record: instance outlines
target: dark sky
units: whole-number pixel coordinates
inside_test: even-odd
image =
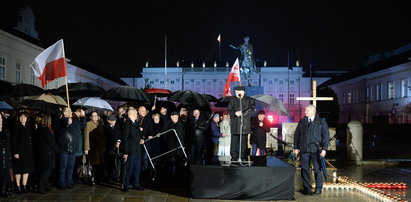
[[[222,58],[232,64],[239,52],[229,48],[229,44],[238,45],[246,35],[250,37],[250,42],[254,47],[254,57],[258,60],[266,60],[269,65],[278,66],[287,64],[287,50],[294,56],[299,56],[303,66],[308,66],[310,54],[316,67],[324,69],[331,68],[358,68],[367,61],[369,55],[398,48],[411,42],[411,1],[388,1],[364,3],[340,1],[336,2],[332,1],[263,1],[255,0],[241,1],[233,0],[225,1],[195,0],[189,1],[171,0],[131,1],[119,0],[97,1],[47,1],[28,1],[37,19],[37,29],[40,39],[50,45],[63,37],[65,44],[66,56],[74,61],[78,61],[94,65],[116,76],[136,76],[147,59],[151,66],[164,66],[164,36],[167,35],[169,66],[174,66],[176,60],[197,61],[213,61],[218,59],[218,44],[216,40],[218,34],[222,33]]]

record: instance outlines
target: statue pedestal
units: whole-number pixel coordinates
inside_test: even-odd
[[[245,88],[245,95],[247,96],[251,96],[259,94],[264,94],[264,87],[258,86],[244,86]],[[231,91],[233,95],[234,97],[235,95],[235,89],[234,91],[235,86],[238,86],[236,85],[232,85],[231,87]],[[236,83],[238,82],[234,82],[232,83]]]

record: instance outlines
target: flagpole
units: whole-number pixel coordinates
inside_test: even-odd
[[[288,113],[290,113],[290,109],[289,111],[290,105],[290,91],[289,93],[290,88],[289,83],[290,85],[290,77],[289,73],[291,65],[290,60],[290,53],[288,50],[288,62],[287,62],[288,64],[287,71],[288,69],[287,74],[288,78],[287,87],[288,88],[287,91],[287,96],[288,100],[287,103]]]
[[[219,36],[219,61],[221,61],[221,33]]]
[[[67,73],[65,77],[66,92],[67,102],[67,106],[70,112],[71,112],[70,104],[69,95],[68,83],[68,79],[67,76],[68,78]]]
[[[164,43],[165,51],[164,49],[165,53],[165,62],[164,60],[165,64],[165,79],[164,83],[165,85],[165,89],[167,89],[167,35],[165,35],[165,45]]]
[[[70,111],[71,112],[70,103],[69,96],[68,81],[67,68],[65,68],[66,73],[65,80],[66,90],[67,106],[69,110],[69,113]],[[64,41],[62,38],[62,48],[64,59],[64,66],[66,66],[65,52],[64,45]],[[70,117],[71,117],[71,113],[70,113]]]

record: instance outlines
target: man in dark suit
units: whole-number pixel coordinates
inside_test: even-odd
[[[141,169],[141,150],[142,152],[141,146],[144,142],[142,134],[139,123],[137,121],[137,111],[134,109],[128,109],[128,120],[124,124],[123,132],[122,137],[123,153],[123,157],[127,163],[126,172],[123,181],[123,186],[122,190],[125,192],[129,192],[129,186],[128,188],[130,182],[131,176],[134,176],[133,187],[138,190],[142,190],[143,189],[140,184],[139,181]]]
[[[188,127],[190,127],[194,130],[193,133],[194,135],[192,139],[192,151],[191,149],[192,155],[192,160],[191,158],[192,163],[199,165],[204,163],[204,151],[203,153],[205,141],[204,139],[205,133],[208,130],[207,121],[202,115],[201,117],[201,113],[199,109],[195,109],[192,114],[192,117],[190,122],[191,126]]]
[[[242,159],[246,159],[245,152],[247,144],[247,136],[251,131],[251,117],[255,109],[255,100],[245,95],[245,86],[236,86],[234,90],[235,90],[235,94],[230,101],[227,108],[231,118],[230,124],[231,134],[231,149],[230,153],[231,153],[232,160],[237,161],[241,157]],[[240,132],[241,134],[241,151],[239,151]],[[240,128],[242,124],[242,129]]]
[[[322,174],[320,171],[320,156],[324,157],[328,148],[329,142],[329,131],[328,126],[325,119],[319,117],[316,113],[316,108],[312,105],[308,105],[305,110],[306,116],[300,120],[297,126],[294,137],[294,150],[295,154],[301,153],[301,174],[303,182],[303,193],[307,195],[316,194],[321,194],[323,185],[322,178]],[[310,177],[310,161],[313,162],[315,178],[316,184],[314,193],[311,192]]]

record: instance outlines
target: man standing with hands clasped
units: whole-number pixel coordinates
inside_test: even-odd
[[[303,193],[307,195],[316,194],[321,194],[322,190],[323,183],[322,178],[322,174],[320,171],[320,157],[324,157],[328,148],[329,142],[329,131],[328,126],[325,119],[319,117],[316,113],[316,109],[314,105],[308,105],[305,109],[306,116],[300,120],[297,126],[294,137],[294,151],[297,155],[301,152],[301,174],[304,188]],[[316,186],[315,187],[315,191],[313,194],[311,191],[310,178],[310,161],[313,162]]]

